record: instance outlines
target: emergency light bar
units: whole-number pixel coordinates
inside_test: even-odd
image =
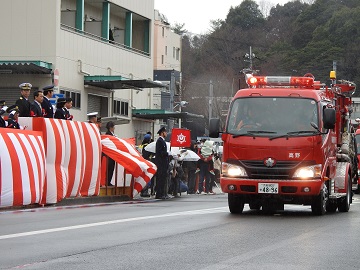
[[[252,87],[267,86],[285,86],[304,87],[313,88],[314,86],[314,78],[312,77],[299,77],[267,76],[252,76],[247,78],[247,84]]]

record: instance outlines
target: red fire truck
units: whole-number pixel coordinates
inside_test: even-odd
[[[311,205],[312,213],[320,216],[327,212],[348,212],[352,201],[352,183],[357,171],[354,129],[350,123],[351,105],[351,97],[355,90],[355,85],[347,80],[336,84],[335,72],[331,71],[330,75],[332,82],[330,87],[315,80],[313,75],[307,73],[304,77],[246,76],[248,88],[239,90],[234,97],[229,109],[225,126],[221,136],[223,141],[222,172],[220,180],[222,191],[228,194],[228,205],[231,213],[242,214],[245,204],[249,204],[250,209],[262,210],[269,213],[284,209],[284,204]],[[210,119],[209,133],[211,137],[219,137],[219,119]]]

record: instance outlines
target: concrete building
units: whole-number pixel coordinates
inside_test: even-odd
[[[1,38],[0,61],[0,99],[6,99],[8,105],[13,104],[20,95],[18,85],[23,82],[31,82],[35,91],[53,83],[57,85],[55,93],[72,97],[74,106],[71,110],[75,120],[86,121],[86,114],[95,111],[106,121],[113,120],[117,124],[115,132],[121,138],[135,137],[139,141],[147,131],[157,132],[156,121],[133,116],[136,109],[153,109],[160,105],[154,94],[154,88],[163,86],[153,81],[153,68],[157,65],[159,56],[154,51],[154,0],[114,0],[110,1],[96,0],[10,0],[0,2],[0,34]],[[177,67],[180,67],[180,45],[175,51]],[[171,56],[173,53],[173,45],[171,44]]]

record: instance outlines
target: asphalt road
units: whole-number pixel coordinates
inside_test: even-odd
[[[164,201],[150,200],[143,202],[121,202],[105,204],[62,207],[55,207],[0,212],[0,269],[167,269],[305,269],[360,269],[359,255],[360,223],[360,196],[356,194],[349,213],[336,213],[323,216],[313,216],[309,206],[285,206],[285,211],[270,215],[266,215],[260,211],[251,211],[246,205],[243,216],[229,214],[226,194],[217,195],[188,195]]]

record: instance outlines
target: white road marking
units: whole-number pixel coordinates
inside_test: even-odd
[[[131,218],[125,219],[121,219],[110,221],[91,223],[80,225],[69,226],[50,229],[41,230],[12,234],[4,235],[0,235],[0,240],[8,239],[12,238],[16,238],[35,235],[64,231],[79,229],[107,225],[135,221],[167,217],[182,216],[194,215],[209,214],[217,213],[228,212],[228,207],[218,207],[220,208],[215,208],[195,210],[180,212],[164,214],[160,215],[140,217]]]

